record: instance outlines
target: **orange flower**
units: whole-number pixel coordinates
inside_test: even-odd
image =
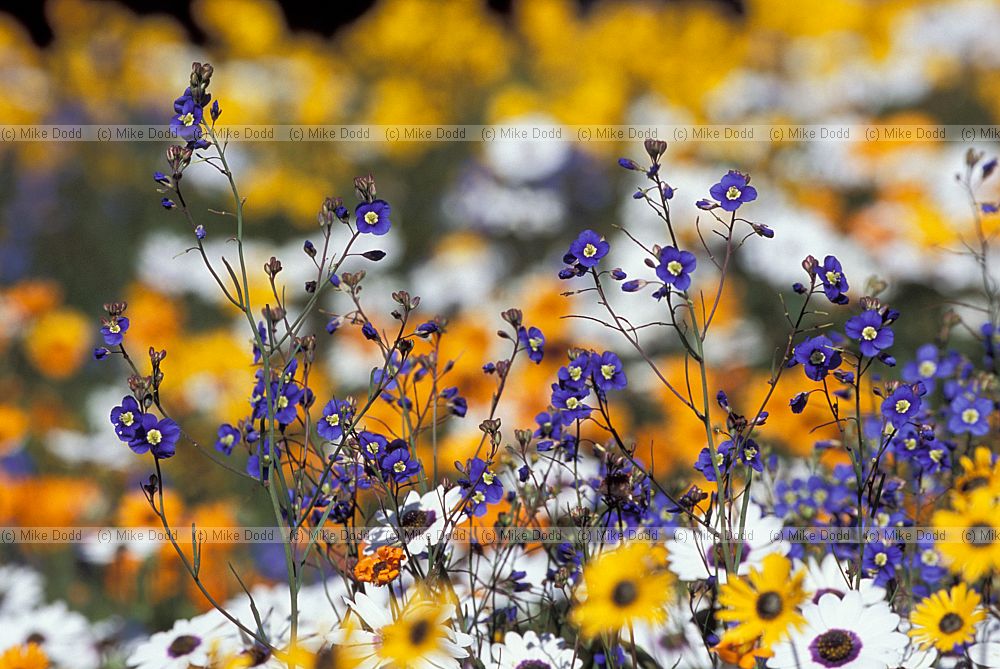
[[[401,563],[404,558],[404,550],[399,547],[383,546],[378,548],[375,554],[362,557],[355,566],[354,573],[358,580],[379,586],[388,584],[399,576]]]
[[[769,648],[757,646],[759,639],[753,639],[749,641],[742,641],[732,635],[731,631],[726,633],[717,645],[712,648],[724,663],[737,666],[741,669],[753,669],[757,665],[756,658],[768,658],[773,656],[773,652]]]

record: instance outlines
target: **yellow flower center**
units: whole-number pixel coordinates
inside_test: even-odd
[[[288,398],[282,395],[278,398],[277,402],[277,406],[281,409],[287,408],[288,404]]]
[[[929,457],[935,462],[940,462],[944,455],[944,451],[939,449],[934,449],[929,452]]]
[[[228,434],[223,437],[219,441],[225,445],[225,446],[229,446],[233,444],[234,440],[234,435]]]
[[[603,364],[600,369],[602,376],[607,380],[611,380],[615,373],[615,366],[611,364]]]
[[[929,549],[922,552],[921,557],[921,562],[928,566],[935,566],[940,562],[939,557],[937,552],[931,549]]]
[[[155,429],[150,429],[147,433],[147,442],[152,445],[157,445],[161,443],[162,439],[162,435],[159,430],[154,428]]]
[[[484,501],[485,497],[484,493],[480,491],[476,491],[471,497],[471,500],[477,504],[478,504]]]
[[[393,468],[395,472],[399,473],[403,472],[406,468],[406,466],[404,462],[401,461],[394,463]]]
[[[740,189],[735,186],[730,186],[726,193],[726,198],[731,201],[739,198],[741,194]]]
[[[597,252],[597,249],[592,243],[587,243],[583,250],[583,255],[588,258],[591,258],[595,256]]]
[[[579,400],[575,397],[569,397],[566,401],[566,407],[571,410],[575,410],[579,405]]]
[[[331,426],[335,426],[339,425],[340,419],[339,414],[332,414],[325,418],[326,422]]]
[[[904,440],[904,445],[907,450],[911,451],[915,449],[917,445],[917,440],[914,438],[908,438]]]
[[[930,378],[937,372],[937,365],[935,362],[927,360],[920,363],[918,370],[919,375],[924,378]]]
[[[863,339],[867,341],[871,341],[877,337],[878,331],[874,327],[870,326],[866,326],[861,333]]]
[[[880,567],[884,566],[887,562],[888,558],[887,554],[883,552],[879,552],[874,556],[873,560],[876,565]]]
[[[113,321],[109,323],[108,328],[109,332],[116,334],[120,332],[121,328],[117,321]]]
[[[895,411],[898,413],[903,414],[910,410],[911,404],[908,400],[904,399],[899,399],[895,404]]]
[[[373,211],[368,211],[364,216],[364,221],[369,225],[374,225],[378,222],[379,218],[378,214]]]
[[[195,119],[193,113],[189,112],[178,119],[186,126],[193,126]]]
[[[963,411],[961,415],[962,421],[966,424],[972,425],[979,421],[980,415],[976,409],[972,408],[968,408]]]
[[[828,283],[833,284],[837,284],[841,277],[841,273],[831,270],[826,272],[825,276]]]
[[[131,426],[134,422],[134,417],[133,412],[129,411],[121,414],[119,419],[121,423],[126,426]]]
[[[534,336],[533,338],[529,338],[528,342],[530,347],[533,351],[537,351],[543,344],[543,340]]]
[[[683,270],[683,266],[679,261],[673,260],[668,263],[666,267],[668,272],[672,275],[676,276],[680,275]]]
[[[482,480],[488,485],[492,484],[495,479],[495,474],[487,471],[482,474]]]
[[[581,378],[582,374],[582,369],[578,367],[571,366],[568,373],[570,377],[573,381],[577,381]]]

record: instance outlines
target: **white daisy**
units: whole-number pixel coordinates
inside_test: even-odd
[[[409,554],[418,555],[435,546],[444,539],[445,530],[450,521],[452,528],[465,519],[464,514],[453,512],[462,498],[462,490],[456,486],[445,492],[441,486],[421,496],[415,489],[410,491],[398,510],[390,509],[376,513],[375,520],[383,526],[374,529],[371,534],[369,548],[373,550],[382,545],[399,545],[401,537],[405,541]]]
[[[215,632],[211,629],[207,630],[204,619],[177,620],[171,630],[154,634],[150,639],[138,646],[128,658],[128,665],[137,669],[188,669],[189,665],[205,666],[209,664],[212,647],[208,641],[206,632]],[[219,625],[215,620],[213,624]]]
[[[32,641],[38,644],[55,666],[71,667],[75,669],[89,669],[99,666],[99,657],[92,628],[86,618],[79,613],[69,610],[66,604],[60,601],[31,611],[20,611],[14,615],[0,618],[0,648],[5,649]]]
[[[42,577],[35,570],[17,565],[0,566],[0,616],[25,615],[43,602],[43,584]]]
[[[698,581],[716,577],[721,585],[727,581],[724,563],[716,557],[718,550],[715,543],[704,540],[707,534],[690,530],[678,530],[674,538],[666,542],[670,569],[683,581]],[[772,553],[788,554],[790,547],[787,541],[773,539],[781,534],[782,521],[775,516],[764,516],[760,506],[752,502],[748,506],[745,522],[744,543],[737,572],[741,576],[749,573],[751,568],[760,566],[763,558]]]
[[[352,615],[334,638],[334,643],[342,648],[349,658],[358,663],[358,669],[380,669],[390,667],[399,669],[459,669],[459,660],[468,657],[467,647],[474,643],[471,636],[453,629],[450,624],[454,616],[454,606],[414,596],[394,617],[392,607],[380,605],[366,594],[358,593],[353,600],[345,600],[352,611],[368,629],[360,629],[355,623],[355,619]]]
[[[527,667],[531,669],[579,669],[583,665],[572,648],[567,648],[564,640],[546,633],[539,637],[534,631],[528,631],[523,636],[514,632],[506,633],[503,644],[493,644],[489,651],[481,659],[485,666],[497,669],[521,669]]]
[[[898,632],[899,616],[893,614],[887,602],[881,601],[866,607],[862,594],[856,591],[848,591],[842,598],[831,592],[822,596],[817,604],[807,603],[802,610],[806,625],[773,647],[774,654],[766,666],[777,669],[882,669],[899,666],[908,643],[906,635]]]
[[[833,554],[827,554],[820,564],[811,556],[806,564],[798,560],[795,561],[796,569],[805,568],[805,578],[803,584],[805,591],[811,593],[812,603],[817,603],[824,594],[832,593],[841,597],[848,591],[853,589],[849,582],[846,570]],[[864,605],[871,605],[885,599],[886,592],[882,587],[875,585],[873,579],[862,579],[860,589]]]
[[[667,616],[662,624],[652,624],[647,622],[637,623],[633,629],[635,644],[653,658],[660,666],[675,669],[699,669],[712,666],[712,660],[707,650],[702,635],[689,610],[679,605],[674,604],[667,607]]]
[[[969,647],[968,654],[970,659],[977,667],[981,667],[985,669],[991,669],[1000,668],[1000,642],[980,642]]]

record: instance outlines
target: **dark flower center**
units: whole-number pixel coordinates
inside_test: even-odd
[[[809,358],[810,362],[814,365],[820,365],[826,362],[826,354],[819,350],[816,350],[811,353]]]
[[[777,593],[772,591],[768,591],[759,596],[756,603],[756,613],[764,620],[772,620],[778,617],[783,611],[783,601],[781,596]]]
[[[706,552],[706,560],[709,568],[724,567],[726,562],[725,551],[729,551],[731,555],[735,557],[735,550],[736,544],[728,542],[717,543]],[[745,562],[750,552],[750,547],[747,543],[743,543],[740,553],[741,563]]]
[[[189,654],[193,651],[201,644],[201,640],[197,637],[190,635],[181,635],[174,639],[167,649],[168,656],[175,658],[182,657]]]
[[[839,629],[831,629],[815,638],[810,645],[810,650],[814,661],[826,667],[840,667],[856,659],[860,653],[862,643],[857,635],[850,631]]]
[[[677,650],[688,647],[687,639],[683,632],[678,632],[670,634],[665,634],[659,637],[658,641],[659,647],[669,650]]]
[[[551,669],[551,665],[545,661],[534,659],[522,661],[514,669]]]
[[[45,636],[37,632],[34,632],[25,639],[25,644],[31,644],[42,645],[46,640]]]
[[[408,528],[425,529],[431,526],[435,519],[435,513],[431,510],[425,510],[417,509],[404,512],[400,519],[401,526]]]
[[[995,536],[995,530],[993,526],[983,523],[979,523],[971,525],[970,530],[972,531],[970,544],[975,547],[979,548],[994,545],[990,538]]]
[[[332,647],[320,650],[315,657],[315,660],[312,669],[335,669],[338,665],[337,657]]]
[[[428,637],[430,630],[430,623],[425,619],[420,619],[409,628],[409,640],[413,646],[420,646]]]
[[[960,486],[960,490],[963,492],[967,492],[987,485],[989,481],[987,477],[981,476],[977,476],[969,479]]]
[[[630,580],[624,580],[617,583],[612,593],[612,601],[619,607],[623,608],[628,606],[635,602],[638,597],[638,590],[634,582]]]
[[[949,612],[940,619],[939,626],[940,631],[945,634],[953,634],[962,628],[964,624],[962,617],[953,612]]]
[[[844,592],[840,590],[832,588],[822,588],[817,590],[812,599],[812,603],[818,603],[821,597],[827,594],[835,594],[839,599],[843,599],[844,595]]]
[[[269,659],[271,655],[269,651],[260,646],[255,646],[244,651],[241,655],[245,656],[248,660],[248,666],[255,667],[262,665]]]

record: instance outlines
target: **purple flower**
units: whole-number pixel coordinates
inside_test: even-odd
[[[942,378],[950,376],[954,373],[956,365],[955,360],[950,356],[941,356],[937,347],[933,344],[925,344],[918,349],[914,360],[904,365],[902,372],[903,380],[910,383],[922,382],[929,392],[934,390],[936,378]]]
[[[349,424],[353,417],[353,409],[348,401],[332,399],[325,406],[322,412],[322,416],[317,423],[317,431],[322,438],[333,442],[342,436],[344,427]]]
[[[723,210],[731,212],[736,210],[744,203],[750,202],[756,199],[757,195],[756,189],[749,185],[749,177],[738,172],[731,170],[717,183],[710,190],[710,194],[719,204]]]
[[[387,233],[391,227],[390,216],[390,205],[382,200],[375,200],[371,203],[363,202],[356,207],[355,214],[357,228],[359,233],[381,236]]]
[[[239,429],[229,424],[223,424],[218,428],[217,439],[215,443],[215,449],[227,455],[231,455],[234,446],[241,441],[242,435]]]
[[[867,576],[874,579],[874,584],[884,588],[895,576],[897,569],[902,565],[903,557],[902,550],[895,544],[886,544],[880,540],[866,546],[863,564],[864,571]]]
[[[666,284],[672,286],[679,291],[685,291],[689,288],[691,281],[690,274],[696,269],[697,263],[696,257],[691,252],[679,250],[671,245],[661,249],[659,256],[659,263],[655,270],[657,276]]]
[[[589,229],[584,231],[570,244],[569,253],[574,256],[578,264],[588,268],[595,267],[604,256],[606,256],[610,249],[610,245],[597,233]]]
[[[364,337],[369,340],[374,341],[378,341],[378,333],[375,327],[370,321],[366,321],[363,325],[361,330]]]
[[[815,269],[822,284],[824,293],[830,302],[839,305],[847,304],[850,300],[845,294],[849,288],[848,282],[838,259],[831,255],[827,255],[824,260],[823,264]]]
[[[966,433],[976,436],[985,436],[989,431],[989,417],[994,407],[993,403],[989,398],[980,397],[970,393],[960,393],[951,402],[948,409],[948,430],[956,435]]]
[[[133,436],[128,443],[133,452],[140,454],[151,451],[156,458],[165,459],[174,455],[175,447],[180,435],[180,427],[172,420],[168,418],[158,419],[154,414],[143,414],[134,432]]]
[[[538,364],[543,359],[544,351],[545,338],[541,330],[536,327],[531,327],[529,330],[522,326],[518,331],[518,339],[520,344],[528,353],[529,359]]]
[[[806,376],[810,379],[816,381],[822,381],[830,371],[839,367],[842,361],[840,352],[833,348],[832,342],[825,334],[806,340],[794,348],[792,364],[803,364]]]
[[[597,359],[593,363],[593,377],[594,383],[601,391],[618,390],[625,388],[627,384],[627,380],[621,361],[615,353],[606,351]]]
[[[737,449],[737,457],[742,464],[750,466],[755,471],[759,473],[763,471],[763,465],[760,455],[761,455],[759,445],[752,439],[747,439],[745,442],[741,442]]]
[[[911,386],[901,385],[882,401],[881,410],[883,417],[897,430],[901,428],[919,412],[921,405],[921,399]]]
[[[123,441],[130,441],[135,434],[137,428],[141,423],[143,412],[135,398],[131,396],[123,397],[122,404],[113,408],[110,415],[110,419],[115,429],[117,436]]]
[[[867,310],[849,319],[845,326],[846,334],[853,339],[860,341],[860,350],[863,355],[870,357],[876,357],[883,350],[891,346],[894,341],[894,334],[891,328],[883,324],[882,316],[876,310]]]
[[[788,402],[793,413],[798,414],[802,413],[806,407],[808,402],[809,396],[809,392],[799,392]]]
[[[103,347],[96,347],[93,352],[93,356],[95,360],[99,361],[104,359],[108,356],[110,352],[107,348]]]

